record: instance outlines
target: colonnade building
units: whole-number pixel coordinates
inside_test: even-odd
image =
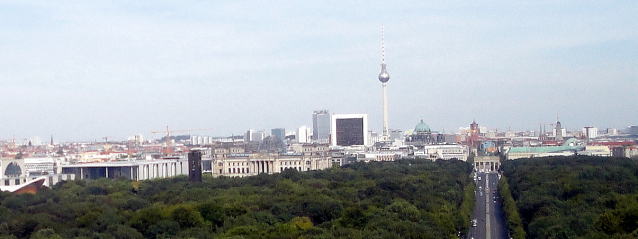
[[[497,171],[500,167],[500,158],[497,156],[476,156],[474,159],[474,170],[480,172],[493,172]]]
[[[174,157],[155,160],[112,161],[108,162],[93,163],[62,165],[62,174],[74,174],[76,179],[120,178],[124,178],[136,181],[142,180],[173,177],[180,175],[188,175],[188,162],[186,158],[182,157]]]
[[[293,169],[301,172],[306,171],[319,170],[332,167],[332,160],[328,153],[328,144],[294,144],[289,147],[289,152],[285,153],[275,153],[271,152],[257,153],[246,153],[243,148],[230,144],[216,148],[210,150],[211,155],[206,155],[204,161],[204,172],[209,172],[214,176],[224,176],[241,177],[255,175],[263,173],[269,174],[282,172],[288,169]],[[210,160],[210,166],[205,162]]]
[[[242,177],[255,175],[263,173],[270,174],[283,172],[287,169],[293,169],[301,172],[325,169],[332,167],[332,162],[330,158],[322,155],[310,155],[302,153],[283,153],[279,154],[273,153],[266,153],[264,154],[257,153],[253,154],[231,154],[224,158],[213,159],[212,176],[221,176]]]

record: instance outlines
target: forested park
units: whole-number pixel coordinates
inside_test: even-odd
[[[501,180],[501,187],[506,186],[511,193],[511,206],[508,207],[508,197],[503,195],[504,207],[511,233],[518,239],[525,235],[530,238],[638,238],[638,161],[625,158],[615,158],[580,156],[572,157],[553,157],[533,159],[523,159],[504,162],[502,169],[505,180]],[[520,215],[520,219],[512,218]],[[516,231],[518,225],[520,229]]]
[[[203,183],[189,183],[185,177],[137,182],[122,180],[71,181],[56,185],[51,189],[46,188],[34,195],[14,195],[7,193],[0,193],[0,238],[367,238],[457,238],[458,233],[467,231],[473,206],[474,185],[469,175],[472,169],[470,164],[456,160],[431,162],[424,160],[401,160],[396,162],[357,163],[339,168],[302,173],[292,170],[272,175],[261,175],[245,178],[205,177]],[[612,172],[621,171],[631,175],[633,181],[618,185],[601,184],[600,190],[607,189],[617,193],[607,197],[602,202],[607,210],[592,212],[589,216],[600,221],[599,217],[612,219],[634,215],[627,211],[636,188],[636,167],[619,163],[608,172],[593,169],[586,174],[594,183],[597,177],[615,176]],[[627,228],[623,221],[601,221],[601,231]],[[523,196],[534,184],[519,183],[513,185]],[[537,222],[536,217],[528,217],[533,222],[530,228],[543,228],[549,220]],[[581,193],[575,181],[570,187],[569,196]],[[568,222],[577,224],[585,219],[575,219]],[[541,199],[550,200],[553,194],[549,193]],[[524,207],[526,213],[537,209]],[[572,228],[574,235],[583,233]],[[584,204],[579,210],[590,208]],[[554,203],[563,204],[558,198]],[[526,205],[528,201],[521,201],[521,205]],[[513,176],[512,181],[521,180]]]

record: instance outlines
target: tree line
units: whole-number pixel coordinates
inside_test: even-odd
[[[473,183],[469,176],[471,164],[455,160],[431,162],[423,160],[401,160],[396,162],[355,163],[344,167],[303,173],[291,170],[272,175],[259,175],[245,178],[205,177],[203,183],[191,183],[184,177],[136,182],[122,179],[114,180],[107,179],[70,181],[59,184],[50,189],[45,188],[35,195],[16,195],[0,192],[0,238],[245,238],[456,238],[458,233],[467,231],[473,206]]]
[[[524,228],[528,238],[638,238],[638,161],[632,159],[583,156],[573,156],[569,157],[553,157],[507,161],[502,164],[503,175],[506,180],[503,184],[504,189],[511,191],[511,197],[515,202],[516,210],[509,205],[507,195],[503,196],[506,214],[520,214],[520,225]],[[518,222],[512,222],[515,228]]]

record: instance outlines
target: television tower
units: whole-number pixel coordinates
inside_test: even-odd
[[[386,69],[385,58],[384,35],[384,29],[381,25],[381,71],[378,76],[379,81],[382,83],[383,101],[383,140],[389,140],[388,116],[387,87],[387,82],[389,81],[390,77]]]

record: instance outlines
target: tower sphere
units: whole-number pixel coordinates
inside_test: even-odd
[[[380,73],[379,74],[378,79],[383,83],[385,83],[389,81],[390,77],[386,69],[386,65],[384,62],[382,65],[381,63],[382,68]]]

